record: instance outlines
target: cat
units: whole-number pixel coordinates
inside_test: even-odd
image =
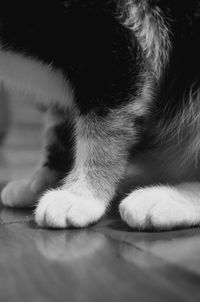
[[[123,221],[136,230],[166,230],[183,227],[196,226],[200,224],[200,187],[199,178],[200,122],[200,1],[154,0],[64,0],[23,1],[3,0],[0,4],[0,79],[11,89],[18,89],[34,96],[35,102],[46,109],[47,120],[43,156],[34,172],[27,179],[10,182],[2,192],[2,201],[5,206],[16,207],[35,206],[35,221],[41,227],[57,228],[86,227],[100,220],[105,214],[111,202],[119,190],[119,186],[127,176],[127,170],[132,166],[132,179],[138,183],[138,187],[123,198],[119,206],[119,212]],[[143,180],[138,177],[138,169],[143,175]]]

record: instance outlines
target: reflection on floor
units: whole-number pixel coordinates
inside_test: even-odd
[[[92,227],[82,230],[70,230],[56,231],[39,229],[35,224],[31,211],[23,211],[8,209],[0,205],[0,302],[19,302],[26,301],[33,302],[47,302],[66,301],[70,302],[127,301],[200,301],[200,228],[160,233],[145,233],[135,232],[122,223],[119,218],[110,216]],[[1,148],[0,171],[0,182],[6,182],[10,179],[24,177],[35,164],[39,156],[40,142],[40,117],[21,100],[17,105],[12,105],[12,126],[7,139]]]

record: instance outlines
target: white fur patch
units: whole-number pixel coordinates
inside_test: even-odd
[[[191,226],[200,224],[200,183],[185,183],[175,187],[163,186],[156,186],[139,189],[130,194],[127,198],[124,199],[120,205],[120,213],[123,220],[131,227],[144,230],[152,229],[165,230],[176,227]]]
[[[129,103],[124,107],[124,112],[125,110],[126,114],[130,114],[130,113],[138,117],[144,117],[149,114],[151,106],[153,99],[154,90],[152,88],[153,85],[152,84],[151,76],[147,73],[142,76],[146,78],[145,83],[140,94],[137,98],[135,98]]]
[[[48,191],[40,200],[37,208],[35,214],[35,219],[38,225],[42,226],[46,226],[54,228],[80,227],[85,227],[92,223],[97,222],[103,215],[105,213],[106,207],[104,203],[96,199],[87,197],[85,196],[83,197],[70,192],[70,191],[58,189],[56,190]]]
[[[44,105],[48,107],[50,105],[55,103],[60,105],[65,108],[71,106],[73,102],[73,95],[72,90],[67,80],[59,70],[56,70],[51,67],[31,58],[26,57],[20,54],[18,54],[8,51],[4,51],[0,49],[0,81],[3,81],[9,88],[14,89],[20,90],[35,97],[37,101],[42,101]]]
[[[131,29],[137,37],[140,44],[147,58],[151,60],[153,70],[156,77],[159,78],[163,69],[167,63],[169,58],[169,53],[171,46],[169,35],[169,30],[160,10],[156,5],[152,10],[149,10],[148,3],[147,1],[143,1],[136,3],[133,1],[128,1],[127,4],[128,17],[125,23],[125,25]]]

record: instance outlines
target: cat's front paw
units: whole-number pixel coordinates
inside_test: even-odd
[[[135,191],[122,201],[119,208],[122,219],[131,227],[141,230],[168,230],[174,228],[186,226],[195,225],[198,219],[197,215],[193,209],[192,205],[175,187],[161,186],[157,186],[153,187],[148,187],[143,189],[139,189]]]
[[[12,181],[5,186],[1,193],[1,198],[2,202],[5,206],[14,207],[29,207],[34,205],[37,201],[42,192],[48,187],[54,185],[60,176],[54,171],[50,170],[46,167],[41,167],[35,171],[32,176],[25,179],[18,180]]]
[[[38,225],[44,227],[58,228],[77,227],[85,227],[89,225],[98,221],[102,217],[105,212],[106,208],[104,203],[94,198],[80,196],[65,190],[57,189],[59,190],[53,190],[46,192],[40,200],[35,212],[35,219]]]

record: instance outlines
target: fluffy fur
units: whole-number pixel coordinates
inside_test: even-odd
[[[8,206],[31,206],[37,201],[35,213],[36,221],[40,226],[62,228],[69,227],[84,227],[99,220],[105,213],[110,203],[118,191],[119,185],[126,178],[128,166],[132,165],[133,182],[140,185],[151,184],[151,186],[137,189],[121,201],[120,212],[122,219],[132,227],[143,230],[156,229],[162,230],[200,224],[199,175],[199,157],[200,145],[199,141],[200,115],[199,101],[200,57],[200,5],[198,0],[180,3],[176,0],[86,0],[22,1],[7,0],[0,3],[0,77],[10,87],[21,89],[36,96],[36,102],[40,101],[47,109],[47,125],[43,158],[29,179],[11,183],[2,191],[2,202]],[[140,171],[140,179],[138,175],[138,166]],[[138,179],[133,178],[137,174]]]

